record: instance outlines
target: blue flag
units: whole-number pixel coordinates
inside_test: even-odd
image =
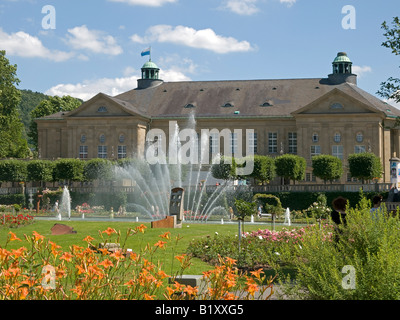
[[[141,52],[141,56],[143,56],[150,55],[151,51],[151,48],[148,48],[146,49]]]

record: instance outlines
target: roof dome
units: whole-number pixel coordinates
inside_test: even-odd
[[[153,62],[151,61],[146,62],[143,66],[142,69],[159,69],[157,65]]]
[[[348,58],[347,53],[343,52],[339,52],[337,55],[337,56],[333,62],[334,63],[351,63],[351,60]]]

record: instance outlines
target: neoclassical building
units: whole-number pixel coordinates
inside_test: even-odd
[[[83,159],[102,158],[114,159],[145,155],[146,136],[150,129],[158,128],[168,133],[170,121],[176,121],[180,127],[185,127],[191,114],[195,116],[197,133],[204,129],[230,129],[255,130],[251,136],[242,135],[242,142],[233,133],[230,144],[234,150],[240,142],[244,148],[252,148],[255,154],[275,156],[285,153],[296,154],[306,158],[308,166],[305,182],[314,182],[311,166],[311,157],[320,154],[331,154],[343,160],[345,172],[340,182],[345,183],[352,181],[347,169],[347,158],[349,154],[368,151],[380,156],[384,169],[383,182],[390,182],[389,160],[394,153],[400,155],[400,135],[395,123],[400,111],[363,90],[357,86],[357,75],[352,73],[352,63],[345,52],[340,52],[332,63],[333,71],[327,78],[259,80],[165,82],[159,78],[159,69],[156,64],[150,61],[144,64],[137,88],[113,97],[100,93],[72,112],[58,113],[36,120],[38,128],[39,157],[48,159],[65,158],[79,158]],[[211,136],[209,146],[211,154],[218,151],[221,143],[217,137]]]

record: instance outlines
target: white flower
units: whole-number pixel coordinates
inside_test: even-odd
[[[263,239],[261,235],[258,236],[258,237],[261,241]]]
[[[215,235],[218,235],[218,232],[215,232]]]
[[[276,252],[274,253],[279,256],[280,256],[280,253]]]

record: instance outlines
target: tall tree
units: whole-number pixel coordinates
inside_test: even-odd
[[[40,118],[60,112],[72,111],[79,107],[82,103],[82,100],[69,96],[65,96],[61,98],[57,96],[54,96],[40,102],[36,107],[31,113],[31,117],[30,130],[28,135],[32,140],[32,142],[37,151],[38,145],[38,136],[37,125],[35,121],[36,118]]]
[[[389,27],[386,21],[383,22],[382,27],[385,31],[384,36],[386,37],[386,41],[384,41],[381,45],[392,50],[395,55],[400,55],[400,21],[399,17],[393,17],[392,27]],[[393,100],[398,103],[400,102],[400,78],[391,77],[386,81],[381,83],[381,88],[377,93],[381,96],[385,98]]]
[[[10,157],[19,158],[26,158],[30,153],[27,145],[27,141],[23,138],[23,131],[24,129],[19,117],[18,106],[21,99],[21,93],[16,87],[20,81],[17,77],[17,65],[11,65],[6,57],[6,51],[0,51],[0,158],[6,158]]]

